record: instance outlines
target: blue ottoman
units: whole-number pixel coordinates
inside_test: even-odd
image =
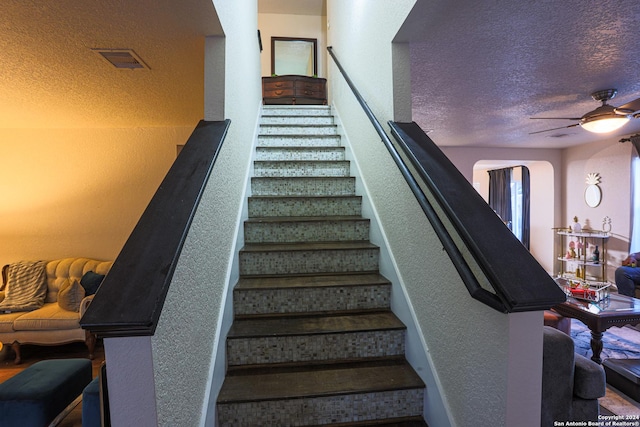
[[[100,381],[97,375],[85,388],[82,394],[82,427],[101,427]]]
[[[92,381],[92,365],[89,359],[59,359],[38,362],[11,378],[0,384],[0,425],[6,427],[43,426],[47,425],[82,393],[85,386]]]

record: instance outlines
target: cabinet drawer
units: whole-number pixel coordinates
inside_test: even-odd
[[[293,89],[294,85],[294,81],[273,81],[271,82],[264,82],[263,85],[263,89],[266,93],[266,91],[278,90],[289,89]]]
[[[325,98],[324,91],[318,89],[312,90],[314,89],[299,88],[297,87],[295,91],[295,96],[300,97],[322,98]]]
[[[290,97],[294,96],[294,90],[291,86],[290,88],[276,89],[267,90],[266,87],[263,93],[263,98],[269,98],[286,97]]]
[[[296,89],[300,89],[319,92],[323,91],[324,85],[320,82],[305,82],[299,81],[301,82],[296,82]]]

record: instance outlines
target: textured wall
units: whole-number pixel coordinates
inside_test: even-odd
[[[401,283],[410,299],[417,323],[428,351],[430,365],[420,369],[434,369],[434,379],[428,388],[425,413],[429,425],[505,425],[507,414],[507,390],[510,385],[509,344],[510,323],[507,317],[471,299],[421,211],[382,144],[339,76],[337,71],[330,63],[329,76],[333,98],[361,169],[363,181],[370,193],[371,201],[378,215],[399,272]],[[382,124],[393,117],[393,70],[402,73],[402,66],[391,62],[392,49],[391,41],[414,1],[392,2],[335,1],[328,3],[329,44],[333,46],[344,67]],[[439,392],[443,394],[444,406],[430,396]],[[430,375],[420,371],[425,379]]]
[[[206,417],[214,416],[215,412],[207,414],[211,382],[219,382],[225,372],[213,372],[217,347],[225,342],[217,342],[220,325],[220,313],[230,280],[237,272],[232,272],[232,260],[236,253],[235,241],[249,168],[249,161],[257,123],[261,94],[259,51],[256,34],[257,22],[257,6],[255,0],[230,1],[216,0],[214,4],[225,33],[225,56],[215,59],[225,63],[225,118],[232,120],[230,128],[195,217],[175,273],[156,332],[152,339],[159,426],[185,426],[204,425]]]
[[[189,127],[165,127],[159,128],[103,129],[0,129],[0,157],[4,163],[0,170],[0,193],[2,197],[0,208],[0,234],[3,244],[0,250],[1,265],[23,259],[53,259],[71,256],[84,256],[99,259],[111,260],[115,258],[176,156],[176,145],[185,143],[193,129]]]

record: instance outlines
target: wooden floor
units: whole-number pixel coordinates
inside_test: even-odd
[[[14,359],[15,355],[9,346],[5,346],[0,352],[0,384],[38,361],[48,359],[75,358],[88,358],[88,352],[84,343],[72,343],[67,345],[55,346],[37,346],[25,345],[21,347],[22,361],[21,365],[14,365]],[[82,412],[81,403],[57,426],[62,427],[82,427]],[[97,376],[104,359],[104,350],[100,342],[96,344],[95,357],[92,362],[93,370],[93,377]]]

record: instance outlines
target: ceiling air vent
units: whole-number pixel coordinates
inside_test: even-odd
[[[103,59],[118,69],[127,69],[131,70],[136,69],[150,69],[139,56],[131,49],[91,49]]]

